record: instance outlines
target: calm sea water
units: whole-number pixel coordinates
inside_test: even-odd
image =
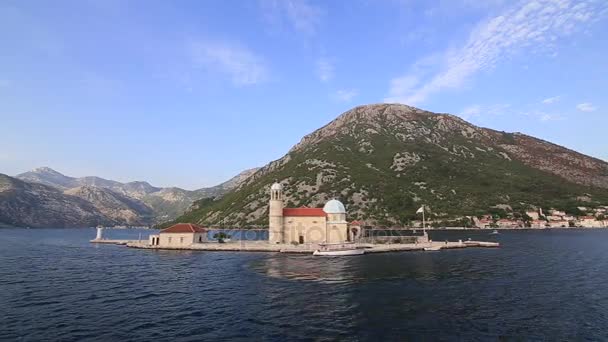
[[[504,245],[499,249],[477,249],[379,254],[334,259],[282,254],[135,250],[121,246],[88,244],[95,233],[93,229],[64,230],[50,229],[36,230],[0,229],[0,339],[23,341],[60,340],[64,341],[157,340],[192,341],[230,340],[431,340],[494,340],[501,338],[560,340],[608,340],[608,230],[505,231],[496,238]],[[490,239],[487,233],[457,232],[436,232],[431,236],[436,240],[472,237]],[[107,231],[109,238],[137,238],[140,233],[146,238],[147,230]]]

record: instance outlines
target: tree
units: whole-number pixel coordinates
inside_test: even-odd
[[[228,239],[232,237],[231,236],[223,232],[218,232],[220,233],[215,233],[213,236],[213,238],[218,240],[219,243],[223,243],[225,242],[224,239]]]

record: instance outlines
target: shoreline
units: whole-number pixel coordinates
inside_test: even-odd
[[[211,242],[194,244],[187,246],[153,246],[148,244],[147,241],[129,240],[90,240],[90,243],[99,244],[108,244],[123,245],[129,248],[157,250],[181,250],[202,251],[235,252],[268,252],[298,254],[311,254],[320,247],[318,244],[303,245],[295,246],[288,244],[281,244],[273,245],[263,241],[234,242],[224,243]],[[357,248],[364,249],[366,254],[371,253],[399,252],[410,251],[422,251],[426,248],[431,247],[440,247],[440,249],[481,248],[499,248],[501,244],[497,242],[477,241],[441,242],[437,241],[411,244],[382,244],[360,243],[355,244]]]

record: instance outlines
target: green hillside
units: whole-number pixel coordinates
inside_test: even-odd
[[[265,225],[267,221],[268,188],[276,180],[283,182],[288,206],[322,206],[325,201],[334,197],[346,204],[350,219],[360,219],[381,224],[404,224],[415,217],[415,210],[423,203],[429,205],[435,217],[449,218],[490,213],[495,205],[509,205],[516,214],[534,206],[574,211],[577,205],[593,206],[608,202],[608,196],[603,182],[608,188],[608,164],[552,144],[523,135],[499,132],[477,127],[451,115],[440,115],[401,105],[372,105],[354,108],[326,126],[306,137],[283,158],[264,167],[240,187],[215,200],[208,199],[196,202],[192,210],[175,220],[208,224],[224,223],[238,226]],[[572,169],[576,159],[584,160],[586,168]],[[537,152],[538,144],[543,144],[546,153]],[[588,167],[589,163],[596,163],[597,170]],[[544,167],[535,167],[535,162]]]

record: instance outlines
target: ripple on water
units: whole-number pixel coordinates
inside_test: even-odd
[[[132,250],[121,246],[96,246],[88,243],[95,230],[5,230],[0,238],[0,340],[116,340],[147,341],[151,339],[184,341],[217,340],[251,340],[252,336],[265,340],[368,340],[433,339],[494,340],[499,339],[608,340],[608,292],[603,291],[608,279],[607,231],[503,232],[499,238],[503,246],[499,249],[469,249],[425,253],[421,252],[373,254],[349,258],[316,258],[306,255],[288,255],[272,253],[236,253]],[[436,236],[435,240],[475,237],[475,233],[465,232],[458,235]],[[136,238],[140,231],[122,233]]]

